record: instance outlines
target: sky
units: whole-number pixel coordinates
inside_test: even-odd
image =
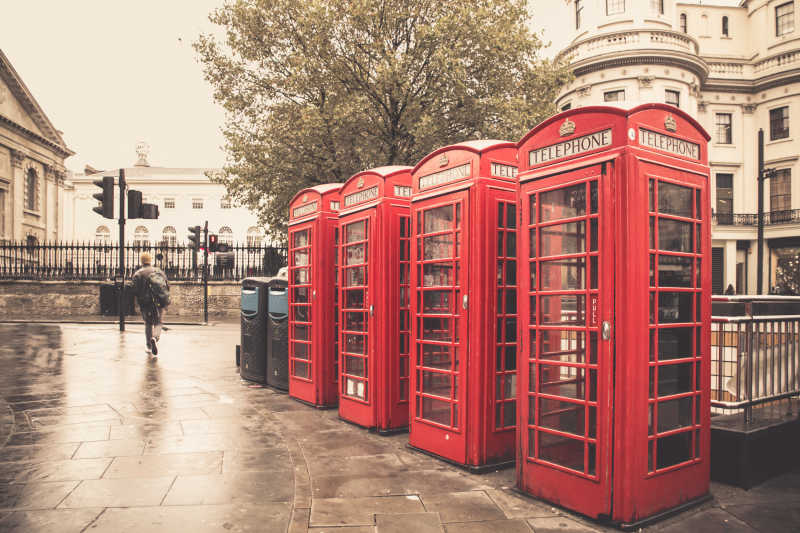
[[[150,145],[149,163],[154,166],[183,167],[219,167],[225,163],[224,142],[220,129],[224,121],[224,111],[213,101],[211,87],[205,80],[192,44],[200,33],[219,33],[220,29],[208,21],[208,13],[222,5],[221,0],[2,0],[0,7],[0,47],[56,128],[62,131],[67,146],[77,154],[66,160],[66,167],[81,172],[87,163],[100,170],[133,165],[136,161],[135,145],[142,140]],[[569,31],[562,31],[565,19],[565,0],[531,0],[534,30],[544,30],[544,40],[554,42],[544,55],[551,56],[566,44]]]

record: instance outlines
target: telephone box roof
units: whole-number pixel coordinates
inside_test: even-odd
[[[359,172],[355,174],[348,179],[348,181],[354,177],[365,174],[376,174],[385,179],[395,174],[406,171],[410,172],[413,168],[409,166],[395,165],[385,166],[368,169]]]
[[[421,159],[413,168],[412,172],[416,172],[424,163],[433,157],[443,152],[455,150],[468,150],[479,154],[490,149],[505,147],[516,147],[516,144],[510,141],[490,139],[485,140],[478,140],[466,141],[443,147],[437,149]]]
[[[299,197],[304,193],[313,192],[323,195],[329,192],[341,189],[344,183],[329,183],[327,184],[322,184],[302,189],[296,193],[290,201],[290,206]]]

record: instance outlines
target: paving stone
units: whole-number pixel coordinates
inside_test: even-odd
[[[118,426],[111,426],[109,434],[109,439],[115,440],[128,439],[158,439],[168,437],[184,435],[183,433],[180,420],[170,422],[148,422],[137,424],[125,424]]]
[[[156,478],[112,479],[89,480],[82,482],[58,507],[60,508],[157,506],[160,504],[173,482],[174,477],[160,477]]]
[[[11,509],[15,510],[30,509],[46,509],[55,507],[80,483],[77,481],[69,481],[65,482],[38,482],[26,484],[0,484],[0,509]]]
[[[333,526],[353,526],[357,525],[368,526],[374,525],[374,515],[379,514],[403,514],[425,512],[420,499],[416,496],[391,496],[389,497],[350,498],[314,498],[312,504],[310,525],[314,527]]]
[[[111,457],[126,456],[136,456],[141,455],[146,444],[140,440],[132,440],[126,439],[124,440],[115,440],[88,442],[82,443],[73,457],[77,459],[84,458]]]
[[[93,509],[73,509],[18,511],[4,518],[0,517],[0,531],[7,533],[81,533],[99,516],[103,509],[97,508]]]
[[[510,489],[491,489],[484,491],[504,513],[507,519],[519,519],[541,517],[551,517],[559,514],[557,510],[547,503],[520,494]]]
[[[90,424],[88,425],[79,425],[49,428],[44,428],[38,431],[19,432],[15,432],[10,438],[7,445],[20,445],[41,444],[64,443],[79,443],[85,441],[94,441],[105,440],[109,438],[110,424],[102,424],[98,425]]]
[[[308,526],[310,518],[310,508],[299,508],[295,506],[293,510],[287,533],[305,533],[310,530]]]
[[[16,483],[28,483],[36,481],[65,481],[99,479],[110,463],[111,459],[86,459],[58,461],[27,465],[13,478]]]
[[[250,473],[221,474],[206,476],[178,476],[164,500],[163,505],[193,505],[235,503],[256,503],[264,501],[292,501],[294,496],[292,472],[283,475],[275,474],[267,476],[260,472]]]
[[[781,503],[773,503],[771,504],[745,505],[728,506],[725,510],[729,513],[758,531],[773,533],[797,533],[800,529],[800,505]]]
[[[312,437],[307,435],[298,439],[307,457],[377,455],[392,452],[391,445],[388,441],[383,442],[356,437],[357,431],[323,431],[314,432]]]
[[[534,533],[594,533],[600,530],[597,528],[589,527],[577,521],[564,517],[553,517],[549,518],[535,518],[527,520],[529,526],[533,529]]]
[[[104,475],[104,479],[147,477],[217,474],[221,472],[222,452],[211,452],[207,453],[177,454],[156,455],[132,457],[119,457],[115,458]]]
[[[492,520],[481,522],[470,522],[454,523],[444,524],[445,533],[532,533],[532,530],[524,520]]]
[[[393,515],[375,514],[375,520],[377,533],[442,533],[443,531],[438,513],[425,512],[421,513],[397,514]]]
[[[223,464],[222,469],[223,473],[230,473],[239,471],[250,472],[274,472],[293,471],[294,468],[290,454],[287,450],[278,448],[266,448],[250,451],[241,450],[223,451]]]
[[[0,449],[0,462],[43,462],[70,459],[78,448],[79,444],[69,443],[64,443],[60,444],[40,445],[8,445]]]
[[[460,492],[486,488],[479,476],[470,476],[451,470],[432,470],[428,471],[402,471],[388,476],[354,475],[326,476],[312,475],[313,498],[383,496],[409,494],[435,494],[443,492]]]
[[[465,492],[458,492],[423,495],[421,499],[427,511],[438,512],[443,523],[494,520],[506,518],[501,510],[484,491],[469,491]]]
[[[330,476],[335,475],[366,475],[379,476],[394,475],[399,471],[408,469],[395,454],[381,454],[379,455],[344,457],[340,456],[308,457],[307,462],[312,475]]]
[[[343,527],[323,527],[319,528],[315,527],[311,527],[306,530],[310,533],[375,533],[377,529],[373,526],[347,526]]]

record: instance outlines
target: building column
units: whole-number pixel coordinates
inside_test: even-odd
[[[11,149],[11,187],[10,191],[11,201],[11,208],[9,211],[11,218],[9,225],[11,230],[10,235],[12,241],[20,241],[24,239],[23,230],[24,210],[24,198],[25,178],[23,169],[23,165],[26,157],[25,153],[19,150]]]
[[[733,239],[725,240],[724,249],[724,261],[723,276],[724,284],[723,291],[726,291],[729,285],[736,287],[736,270],[737,248],[737,241]]]

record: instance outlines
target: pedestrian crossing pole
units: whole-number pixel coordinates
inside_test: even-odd
[[[209,245],[208,232],[208,222],[206,219],[204,226],[204,247],[203,245],[204,253],[203,276],[204,306],[204,322],[208,324],[208,279],[209,275],[208,258],[208,250]]]
[[[119,267],[121,283],[119,290],[119,298],[118,302],[119,316],[119,328],[121,332],[125,332],[125,300],[124,296],[125,286],[125,248],[124,244],[125,238],[125,192],[126,186],[124,169],[119,169],[119,263]]]

